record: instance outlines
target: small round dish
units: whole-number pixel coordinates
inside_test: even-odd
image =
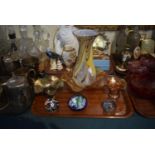
[[[79,111],[85,109],[87,105],[87,101],[86,97],[83,96],[78,94],[79,95],[75,95],[70,98],[68,104],[69,108],[75,111]]]
[[[114,100],[108,99],[102,102],[102,106],[105,112],[108,113],[114,112],[116,109],[116,104]]]

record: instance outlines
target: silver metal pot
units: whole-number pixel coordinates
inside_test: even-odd
[[[3,102],[7,103],[9,108],[8,113],[11,114],[16,114],[24,112],[31,104],[33,100],[34,96],[34,93],[33,88],[28,82],[27,78],[24,76],[17,76],[13,75],[10,79],[3,83],[2,82],[1,89],[1,94],[3,94],[3,98],[6,98],[2,100],[4,101]]]

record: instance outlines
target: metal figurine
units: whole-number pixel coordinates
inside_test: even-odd
[[[45,101],[44,106],[45,104],[45,109],[50,112],[54,112],[55,111],[59,108],[59,102],[53,98],[49,98]]]

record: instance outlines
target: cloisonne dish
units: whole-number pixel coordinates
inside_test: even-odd
[[[71,110],[78,111],[82,110],[86,108],[88,103],[87,102],[86,96],[85,98],[84,96],[77,94],[79,95],[76,95],[72,96],[69,100],[68,105]]]

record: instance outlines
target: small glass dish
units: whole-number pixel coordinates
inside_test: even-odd
[[[87,105],[87,101],[86,97],[85,97],[81,95],[75,95],[71,97],[68,103],[69,108],[75,111],[79,111],[85,109]]]
[[[107,113],[111,113],[115,111],[116,109],[116,102],[114,100],[108,99],[106,101],[105,99],[102,103],[103,110]]]

